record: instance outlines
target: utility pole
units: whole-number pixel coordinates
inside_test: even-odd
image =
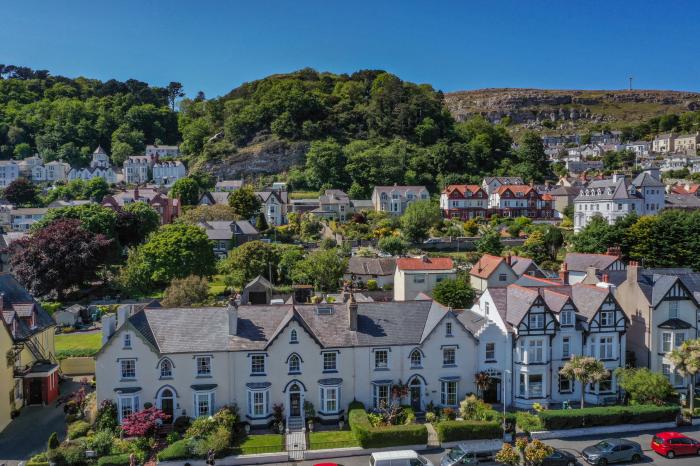
[[[629,79],[629,89],[631,92],[633,85],[632,87],[633,77],[630,76],[628,79]]]

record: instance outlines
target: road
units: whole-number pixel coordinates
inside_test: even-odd
[[[665,458],[650,450],[650,442],[654,432],[642,432],[623,436],[624,438],[638,442],[644,450],[645,456],[644,460],[641,464],[645,465],[672,466],[700,466],[700,457],[696,456],[677,457],[672,460]],[[562,440],[548,440],[544,442],[556,448],[567,450],[576,455],[580,465],[587,466],[580,456],[580,450],[600,440],[611,436],[593,436]],[[312,466],[319,463],[328,462],[334,462],[346,466],[368,466],[368,456],[358,456],[356,457],[307,461],[296,463],[300,466]],[[446,451],[440,449],[423,452],[424,456],[435,465],[439,465],[441,458]],[[696,439],[700,439],[700,426],[693,426],[675,429]],[[481,463],[485,466],[493,465],[496,463]]]

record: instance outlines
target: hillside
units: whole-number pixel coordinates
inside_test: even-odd
[[[583,129],[596,125],[606,125],[614,129],[631,124],[635,124],[668,113],[680,113],[700,109],[700,93],[676,91],[634,90],[555,90],[498,88],[449,93],[445,95],[445,103],[457,121],[463,121],[475,115],[481,115],[495,123],[499,122],[508,117],[517,130],[518,126],[540,129],[545,132],[553,130]]]

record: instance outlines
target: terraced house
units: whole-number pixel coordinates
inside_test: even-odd
[[[304,426],[304,403],[310,402],[322,420],[333,421],[344,415],[349,403],[355,399],[375,408],[386,402],[397,387],[406,388],[402,402],[421,412],[428,403],[454,407],[468,392],[475,392],[474,379],[478,362],[478,341],[470,328],[478,328],[479,324],[432,301],[356,303],[352,295],[343,294],[344,303],[316,305],[232,305],[218,308],[178,309],[146,309],[122,320],[113,334],[111,322],[104,322],[108,340],[96,357],[97,402],[108,399],[117,402],[120,420],[149,402],[175,417],[208,415],[222,405],[236,403],[245,419],[253,425],[265,425],[271,420],[273,404],[282,403],[289,428]]]
[[[614,287],[608,283],[564,285],[565,280],[548,280],[524,275],[517,282],[506,287],[488,288],[471,310],[496,324],[501,331],[500,336],[492,336],[490,341],[480,338],[480,346],[493,355],[494,366],[488,372],[500,384],[502,379],[513,394],[513,403],[517,408],[530,409],[534,403],[553,405],[580,400],[583,389],[586,402],[596,404],[614,403],[618,398],[618,389],[613,370],[625,366],[627,317],[612,293]],[[558,374],[560,370],[572,355],[589,355],[603,361],[610,374],[609,378],[598,383],[584,387]]]

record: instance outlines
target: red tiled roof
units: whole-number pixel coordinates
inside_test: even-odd
[[[449,270],[453,269],[453,262],[451,258],[430,258],[427,257],[423,258],[399,258],[397,261],[397,267],[402,270]]]
[[[553,200],[553,198],[551,194],[544,194],[541,196],[542,200],[549,201]]]
[[[519,192],[526,194],[533,190],[533,187],[526,185],[503,185],[498,188],[497,193],[500,194],[504,193],[507,189],[514,193]]]
[[[480,278],[488,278],[497,268],[505,259],[503,257],[484,254],[474,265],[471,269],[470,274]]]
[[[475,193],[483,189],[478,185],[450,185],[445,188],[444,192],[449,194],[454,191],[458,191],[459,193],[463,194],[468,191]]]

